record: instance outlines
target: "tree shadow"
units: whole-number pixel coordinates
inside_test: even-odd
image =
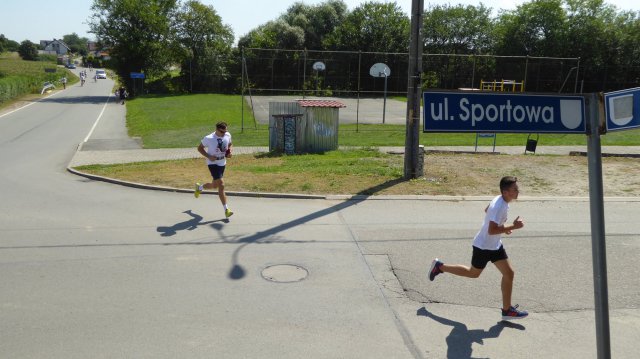
[[[103,96],[73,96],[63,97],[57,96],[38,100],[40,101],[38,102],[47,103],[75,104],[103,104],[111,100],[111,95]]]
[[[203,217],[197,214],[192,212],[192,210],[188,210],[181,212],[187,214],[192,217],[191,219],[177,223],[171,226],[158,226],[156,230],[161,233],[161,237],[166,237],[176,235],[178,231],[189,230],[187,231],[195,230],[198,226],[210,224],[213,226],[218,222],[228,222],[228,220],[224,219],[202,222]]]
[[[473,359],[472,354],[472,344],[477,343],[484,346],[484,339],[498,338],[505,328],[510,328],[520,330],[527,329],[522,325],[505,321],[500,321],[487,330],[479,329],[475,329],[469,330],[465,324],[442,317],[428,311],[424,306],[415,313],[419,316],[424,316],[432,319],[444,325],[452,326],[452,330],[446,339],[447,347],[447,358],[454,359]]]

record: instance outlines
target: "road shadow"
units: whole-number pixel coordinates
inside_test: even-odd
[[[192,212],[192,210],[188,210],[181,212],[188,214],[192,218],[185,221],[179,222],[171,226],[158,226],[156,230],[159,232],[162,237],[166,237],[176,235],[180,231],[189,230],[187,231],[195,230],[198,226],[207,225],[212,225],[212,226],[218,222],[228,222],[228,220],[226,219],[215,220],[203,222],[202,223],[203,217],[196,213]]]
[[[234,252],[232,256],[232,266],[228,274],[229,279],[238,280],[244,278],[246,272],[240,263],[239,259],[239,255],[242,249],[251,244],[258,243],[265,243],[274,242],[272,238],[279,233],[304,224],[322,217],[333,214],[350,207],[358,204],[366,200],[369,196],[405,181],[403,178],[388,181],[376,186],[361,191],[353,198],[327,208],[279,225],[269,229],[244,237],[239,238],[236,242],[242,243]]]
[[[520,330],[527,329],[522,325],[505,321],[500,321],[487,330],[479,329],[469,329],[465,324],[441,317],[427,310],[425,306],[417,310],[417,316],[424,316],[444,325],[451,326],[452,330],[446,339],[447,347],[447,358],[452,359],[481,359],[472,357],[473,347],[472,349],[473,342],[484,346],[484,339],[498,338],[505,328],[510,328]]]
[[[70,96],[66,97],[62,96],[56,96],[43,99],[39,99],[38,102],[47,103],[75,104],[103,104],[109,101],[113,97],[110,95],[105,96]]]

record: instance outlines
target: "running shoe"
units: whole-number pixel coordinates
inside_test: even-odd
[[[520,306],[516,304],[515,306],[511,306],[508,310],[501,310],[502,312],[502,320],[508,321],[509,320],[521,319],[526,317],[528,316],[528,312],[516,309]]]
[[[201,184],[199,183],[197,183],[195,184],[194,197],[197,198],[200,196],[201,192],[200,188]]]
[[[443,264],[443,262],[439,261],[436,257],[432,262],[428,273],[430,281],[433,281],[438,274],[443,273],[440,268]]]
[[[231,217],[234,213],[235,212],[231,211],[228,207],[225,211],[225,215],[227,218]]]

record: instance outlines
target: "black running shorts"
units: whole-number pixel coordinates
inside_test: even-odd
[[[221,166],[213,164],[209,165],[208,166],[209,170],[214,181],[222,178],[225,170],[225,166]]]
[[[506,252],[502,244],[498,250],[488,250],[480,249],[474,246],[473,247],[472,262],[472,266],[479,269],[484,269],[490,260],[493,264],[497,261],[507,259],[508,257]]]

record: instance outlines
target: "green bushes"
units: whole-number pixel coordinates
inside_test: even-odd
[[[65,76],[71,80],[72,75],[62,68],[57,66],[55,61],[25,61],[20,59],[16,53],[3,53],[0,57],[0,106],[13,99],[28,94],[39,94],[42,88],[44,82],[50,82],[58,84],[60,79]],[[45,69],[55,69],[55,72],[45,72]]]
[[[12,99],[28,93],[32,93],[36,92],[37,87],[42,81],[37,81],[35,78],[27,76],[15,75],[13,76],[0,78],[0,105]]]

